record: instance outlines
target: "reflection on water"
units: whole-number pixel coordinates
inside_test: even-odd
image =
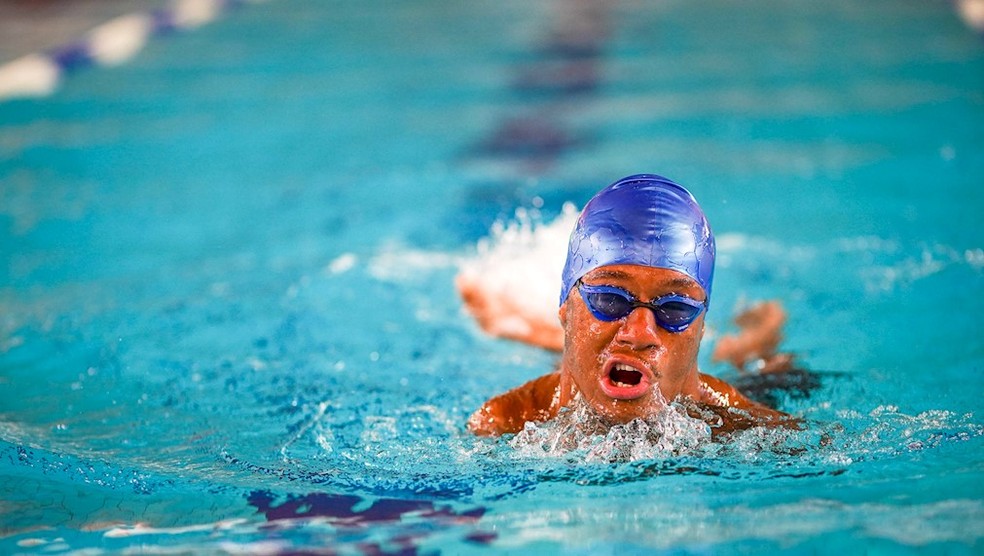
[[[0,551],[318,552],[530,552],[742,552],[863,550],[979,552],[982,535],[981,288],[984,265],[980,221],[982,43],[943,2],[731,2],[333,2],[294,0],[253,5],[211,25],[150,44],[127,65],[78,73],[51,97],[0,105]],[[452,281],[461,267],[548,316],[556,316],[560,267],[576,205],[614,178],[640,171],[660,171],[692,187],[712,218],[721,258],[708,325],[722,335],[741,299],[781,298],[790,314],[786,347],[814,373],[793,384],[758,384],[764,396],[805,422],[802,429],[751,429],[719,441],[680,414],[600,432],[574,411],[508,439],[475,438],[464,431],[465,420],[486,398],[553,369],[556,356],[482,335],[462,311]],[[701,368],[726,380],[744,380],[709,362],[710,344],[701,351]],[[493,220],[514,215],[480,243]]]

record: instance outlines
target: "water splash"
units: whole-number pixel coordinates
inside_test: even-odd
[[[710,426],[704,421],[691,417],[684,406],[678,403],[666,404],[664,409],[644,419],[638,418],[624,424],[610,424],[578,396],[553,420],[543,423],[527,422],[525,428],[510,440],[510,444],[520,457],[564,457],[572,461],[601,462],[625,462],[679,456],[693,452],[712,437]]]
[[[850,411],[839,412],[835,421],[804,421],[797,427],[772,427],[760,426],[712,437],[713,426],[696,416],[695,408],[680,400],[667,405],[665,410],[645,419],[637,419],[625,424],[611,425],[579,398],[553,420],[542,423],[527,423],[524,429],[507,442],[517,460],[554,459],[574,464],[675,462],[723,476],[806,476],[841,473],[858,463],[891,459],[901,454],[938,448],[945,444],[965,442],[984,435],[984,427],[970,414],[959,415],[946,411],[932,410],[909,416],[893,407],[879,407],[866,414]],[[636,479],[635,472],[630,470],[622,479]],[[731,469],[738,463],[743,467]]]
[[[514,220],[506,222],[499,221],[493,226],[489,237],[483,239],[478,243],[476,256],[462,262],[460,269],[461,273],[480,285],[483,290],[493,292],[505,292],[519,304],[530,309],[530,313],[542,316],[546,320],[555,319],[561,274],[570,234],[579,212],[573,204],[564,204],[561,214],[551,222],[544,222],[537,210],[517,209]]]

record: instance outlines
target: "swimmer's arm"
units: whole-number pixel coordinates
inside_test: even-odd
[[[514,340],[553,351],[559,352],[563,349],[564,334],[558,318],[554,315],[542,315],[518,304],[511,297],[490,289],[482,287],[482,283],[477,276],[467,273],[457,275],[456,285],[466,308],[485,332],[493,336]]]
[[[468,428],[472,433],[482,436],[494,436],[520,432],[528,421],[540,422],[555,418],[558,408],[557,394],[560,376],[558,371],[535,379],[485,402],[468,420]]]
[[[741,330],[737,335],[723,335],[715,346],[712,356],[713,361],[728,361],[741,371],[745,370],[746,362],[759,361],[759,372],[779,372],[787,370],[792,367],[792,354],[777,353],[778,346],[782,339],[782,328],[786,320],[786,312],[778,301],[760,302],[743,311],[734,320]]]
[[[701,373],[700,378],[710,391],[704,393],[700,402],[710,406],[737,408],[748,413],[753,420],[755,425],[783,425],[793,422],[794,418],[783,412],[768,407],[748,398],[727,382],[709,375]]]

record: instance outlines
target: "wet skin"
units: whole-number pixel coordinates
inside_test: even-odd
[[[560,319],[565,332],[565,345],[561,364],[560,389],[560,405],[566,405],[577,393],[600,414],[615,422],[622,423],[658,412],[666,403],[681,395],[701,400],[701,386],[697,363],[697,356],[704,330],[704,313],[681,332],[672,332],[660,327],[653,312],[649,308],[638,307],[623,319],[607,322],[594,318],[575,287],[560,309]],[[613,286],[623,289],[642,301],[650,301],[668,294],[683,295],[702,302],[705,298],[705,292],[694,280],[674,270],[633,265],[609,265],[591,271],[582,278],[584,284]]]
[[[683,331],[672,332],[659,326],[652,311],[644,307],[637,308],[624,318],[608,322],[594,318],[575,287],[558,311],[565,341],[559,369],[489,400],[470,417],[468,425],[472,432],[482,435],[496,435],[519,432],[527,421],[542,422],[553,418],[578,395],[598,413],[614,423],[622,423],[656,414],[670,401],[683,397],[709,409],[723,421],[716,424],[715,432],[725,432],[762,424],[773,425],[782,424],[788,416],[750,400],[724,381],[698,372],[697,357],[704,330],[703,313]],[[641,301],[648,302],[668,294],[684,295],[701,302],[705,300],[705,292],[694,280],[674,270],[633,265],[608,265],[592,270],[581,279],[585,284],[614,286],[624,289]],[[744,415],[732,413],[726,408],[736,408],[748,413]]]

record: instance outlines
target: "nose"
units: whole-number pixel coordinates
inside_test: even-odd
[[[654,314],[649,308],[637,307],[627,316],[614,337],[616,341],[630,347],[635,350],[646,350],[660,345],[659,330]]]

